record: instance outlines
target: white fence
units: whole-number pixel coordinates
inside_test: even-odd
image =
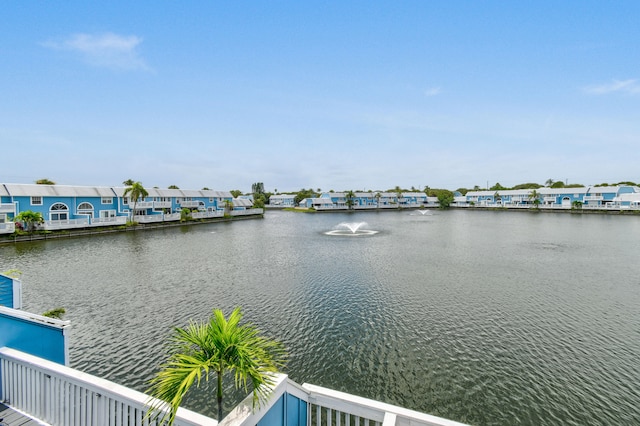
[[[0,223],[0,234],[9,233],[13,233],[15,230],[15,223],[13,222],[2,222],[4,223]]]
[[[59,230],[64,229],[83,228],[89,226],[89,217],[77,219],[59,220],[52,220],[44,222],[44,230]]]
[[[219,426],[254,426],[271,409],[281,396],[286,393],[294,396],[307,403],[307,416],[306,425],[311,426],[330,426],[334,425],[357,426],[465,426],[464,424],[392,405],[310,384],[299,385],[291,380],[284,374],[277,374],[274,389],[270,396],[267,404],[262,406],[254,412],[252,408],[252,396],[248,397],[220,422]]]
[[[91,221],[91,226],[105,226],[122,225],[126,224],[127,220],[127,216],[115,216],[113,217],[93,218]]]
[[[0,396],[5,403],[39,420],[55,426],[159,426],[159,422],[144,418],[149,405],[153,401],[147,395],[103,379],[5,347],[0,349]],[[285,393],[300,399],[307,407],[306,424],[310,426],[352,425],[359,426],[465,426],[460,423],[403,408],[309,384],[298,385],[283,374],[276,374],[273,390],[267,402],[253,411],[252,396],[248,397],[220,422],[220,426],[255,426]],[[183,408],[177,411],[175,426],[217,426],[218,421]]]
[[[1,397],[8,405],[44,422],[57,426],[144,426],[159,425],[158,421],[150,422],[145,416],[150,400],[147,395],[116,384],[64,366],[5,347],[0,349],[0,369],[2,380],[0,390]],[[178,410],[175,426],[216,426],[218,421],[182,408]]]
[[[252,215],[256,215],[263,214],[264,210],[261,208],[250,208],[252,209],[240,210],[233,210],[230,212],[231,216],[239,216]]]

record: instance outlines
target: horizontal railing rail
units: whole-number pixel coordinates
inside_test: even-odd
[[[85,218],[74,219],[58,220],[50,220],[44,222],[44,229],[49,230],[55,230],[75,228],[80,228],[89,226],[89,218],[85,217]]]
[[[13,233],[15,230],[15,223],[11,222],[3,222],[5,223],[0,223],[0,234],[3,233]]]
[[[128,217],[126,216],[116,216],[112,217],[102,217],[94,218],[90,221],[92,226],[104,226],[115,225],[126,224]]]
[[[180,201],[178,204],[182,207],[190,208],[195,207],[199,207],[201,202],[199,201]]]
[[[17,209],[16,203],[0,203],[0,213],[16,213],[16,207]]]
[[[261,208],[250,208],[252,209],[240,210],[231,210],[231,216],[237,216],[254,215],[263,214],[264,210]]]
[[[109,381],[18,351],[5,347],[0,349],[0,374],[1,378],[0,395],[3,401],[8,405],[46,423],[57,426],[150,426],[161,425],[158,420],[151,421],[145,417],[150,403],[154,401],[144,394]],[[175,426],[216,426],[218,421],[186,409],[180,408],[177,413]]]
[[[351,425],[386,426],[403,425],[426,426],[465,426],[464,424],[454,421],[361,397],[333,390],[310,384],[303,384],[302,388],[308,395],[309,409],[309,425],[325,426],[336,425]]]

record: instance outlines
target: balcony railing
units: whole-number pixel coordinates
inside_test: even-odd
[[[257,424],[275,405],[284,395],[291,395],[306,404],[306,420],[297,424],[305,424],[311,426],[349,425],[386,426],[406,425],[419,426],[465,426],[460,423],[396,406],[310,384],[299,385],[291,380],[284,374],[278,374],[275,378],[275,386],[266,404],[253,412],[252,407],[252,396],[248,397],[220,422],[219,426],[252,426]]]
[[[181,201],[178,203],[181,207],[190,208],[196,208],[200,206],[200,201]]]
[[[128,205],[130,209],[133,209],[135,204],[135,210],[140,210],[149,209],[154,207],[154,202],[152,201],[138,201],[135,203],[131,200],[130,199],[127,205]]]
[[[13,233],[15,230],[15,224],[12,222],[7,222],[3,223],[0,223],[0,234],[4,234]]]
[[[16,212],[16,207],[15,203],[0,203],[0,213],[11,213],[15,214]]]
[[[604,200],[604,197],[602,196],[584,196],[583,200],[586,202],[591,201],[600,201]]]
[[[64,366],[5,347],[0,349],[0,369],[2,380],[0,390],[0,398],[10,406],[51,425],[80,426],[91,425],[95,426],[120,425],[138,426],[149,425],[159,425],[159,422],[151,422],[145,417],[150,399],[147,395],[114,383]],[[175,425],[184,426],[217,426],[217,421],[194,412],[180,408],[177,413]]]
[[[144,394],[106,380],[36,357],[6,347],[0,349],[0,398],[12,407],[53,426],[114,425],[145,426],[159,426],[158,422],[145,419],[149,405],[156,401]],[[283,374],[276,374],[274,378],[274,386],[267,401],[254,411],[251,394],[218,424],[222,426],[252,426],[258,424],[268,412],[270,420],[279,417],[276,424],[284,424],[284,416],[290,417],[289,408],[300,409],[294,425],[324,426],[337,425],[393,426],[398,425],[433,426],[465,426],[460,423],[369,399],[309,384],[299,385]],[[217,426],[218,422],[195,412],[179,408],[174,425],[179,426]],[[295,407],[286,407],[287,413],[275,406],[287,395],[300,401]]]

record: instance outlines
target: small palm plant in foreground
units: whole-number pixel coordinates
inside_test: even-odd
[[[285,365],[286,352],[282,343],[262,336],[257,328],[250,324],[239,325],[242,318],[241,308],[236,307],[227,320],[221,310],[216,309],[208,322],[197,323],[192,321],[186,328],[175,328],[172,338],[172,353],[156,375],[151,381],[148,393],[161,401],[151,406],[149,415],[157,417],[163,414],[158,410],[166,410],[161,420],[172,424],[184,396],[194,383],[199,386],[203,379],[208,381],[210,372],[217,374],[217,397],[218,421],[222,421],[222,379],[225,372],[229,371],[234,373],[236,389],[242,387],[247,391],[249,382],[252,388],[254,408],[267,398],[273,384],[273,374]]]

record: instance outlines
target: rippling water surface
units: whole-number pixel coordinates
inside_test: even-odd
[[[213,307],[227,311],[242,305],[246,319],[285,343],[291,355],[286,372],[296,381],[313,383],[476,425],[615,425],[640,424],[640,217],[509,212],[434,211],[431,216],[406,212],[307,214],[268,211],[263,219],[0,247],[0,269],[22,269],[25,311],[40,312],[63,305],[71,322],[71,366],[143,391],[158,365],[165,359],[165,343],[173,327],[208,318]],[[201,389],[187,400],[188,407],[211,416],[215,411],[211,389]],[[366,229],[379,232],[356,237],[325,234],[345,222],[366,222]],[[242,397],[229,390],[228,408]]]

